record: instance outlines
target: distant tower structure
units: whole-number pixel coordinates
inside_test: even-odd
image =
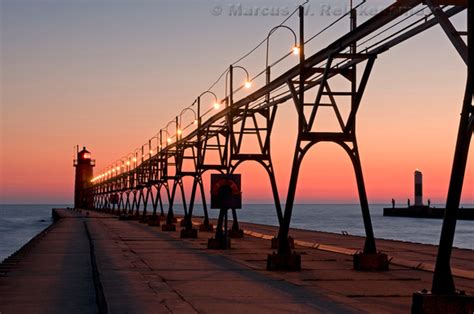
[[[422,185],[422,172],[417,169],[414,173],[415,193],[415,206],[423,206]]]
[[[87,148],[85,147],[80,151],[77,150],[77,157],[74,161],[74,167],[76,168],[75,179],[74,208],[91,208],[92,204],[91,200],[87,197],[86,189],[90,183],[93,177],[93,168],[95,165],[95,160],[91,160],[91,153],[85,149]]]

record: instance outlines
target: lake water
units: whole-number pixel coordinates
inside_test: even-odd
[[[7,257],[23,246],[28,241],[52,223],[51,210],[54,207],[67,207],[64,205],[0,205],[0,261]]]
[[[51,214],[51,209],[55,207],[71,207],[71,204],[56,204],[54,205],[0,205],[0,261],[9,256],[42,230],[52,223]],[[363,224],[359,205],[344,204],[340,205],[334,204],[301,204],[294,207],[291,227],[295,228],[340,233],[344,230],[351,234],[364,236]],[[370,205],[375,236],[379,238],[399,240],[430,244],[438,244],[442,221],[438,219],[421,219],[383,216],[383,208],[391,205],[374,204]],[[238,211],[239,219],[243,221],[276,226],[278,223],[274,206],[269,204],[248,204]],[[474,221],[458,221],[454,245],[461,248],[474,249]],[[202,206],[197,205],[195,209],[195,215],[203,215]],[[209,210],[210,217],[217,218],[217,210]],[[182,206],[175,206],[175,213],[182,213]],[[474,207],[470,204],[463,207]]]

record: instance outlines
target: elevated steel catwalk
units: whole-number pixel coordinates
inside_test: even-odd
[[[350,12],[351,30],[324,48],[309,56],[305,57],[304,16],[301,6],[299,36],[300,62],[259,89],[234,102],[232,85],[233,65],[229,67],[230,81],[230,95],[220,101],[227,107],[202,122],[199,96],[193,106],[197,106],[196,128],[184,137],[178,128],[179,123],[176,117],[175,142],[166,143],[160,130],[156,151],[152,154],[151,139],[149,143],[149,154],[145,154],[143,148],[137,166],[125,171],[120,168],[93,182],[86,197],[92,198],[95,208],[138,214],[143,201],[145,216],[149,197],[153,206],[153,217],[157,214],[158,203],[164,215],[161,192],[164,188],[169,206],[166,224],[173,224],[173,204],[177,188],[181,189],[187,229],[192,228],[191,219],[196,191],[199,186],[204,203],[205,221],[208,225],[208,218],[202,179],[203,173],[209,170],[232,174],[242,162],[252,160],[261,164],[268,173],[273,193],[280,229],[277,241],[278,253],[274,256],[269,256],[269,268],[282,269],[291,268],[293,256],[288,235],[300,165],[307,151],[314,145],[321,142],[332,142],[341,146],[348,154],[354,167],[366,234],[365,246],[355,265],[372,256],[379,258],[375,244],[356,136],[357,114],[377,56],[436,25],[440,25],[467,67],[468,78],[454,163],[435,279],[432,288],[433,292],[454,293],[455,289],[450,270],[449,261],[456,220],[455,212],[458,207],[473,126],[472,88],[472,8],[469,8],[469,26],[467,31],[458,31],[448,19],[468,8],[468,0],[399,0],[358,26],[356,8]],[[279,104],[292,101],[298,114],[298,134],[285,210],[281,208],[280,197],[274,175],[270,147],[273,125]],[[318,111],[321,107],[331,107],[341,130],[335,131],[316,131]],[[242,140],[251,136],[257,137],[259,144],[255,151],[243,153],[241,149]],[[186,196],[182,178],[187,176],[194,178],[190,202],[186,204]],[[412,18],[404,27],[388,34],[383,31],[405,16]],[[351,84],[347,90],[336,90],[331,84],[334,77],[341,77]],[[349,100],[351,110],[347,118],[343,119],[339,109],[341,99]],[[429,8],[431,15],[416,19],[408,12]],[[207,162],[206,155],[212,152],[218,155],[217,161]],[[317,96],[309,102],[307,91],[314,88]],[[238,229],[237,217],[234,210],[234,228]],[[186,160],[191,161],[192,168],[183,166]],[[362,49],[357,45],[361,42],[370,44]],[[362,70],[360,80],[357,75],[358,70]],[[468,35],[467,45],[462,37]]]

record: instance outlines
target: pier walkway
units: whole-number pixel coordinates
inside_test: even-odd
[[[354,312],[393,313],[410,311],[412,292],[431,286],[432,272],[415,268],[429,269],[435,258],[436,246],[379,240],[379,248],[401,262],[392,264],[389,272],[361,272],[353,270],[350,252],[361,247],[362,238],[292,229],[291,234],[296,240],[296,251],[302,254],[303,271],[297,272],[266,272],[266,255],[271,252],[268,237],[276,232],[275,227],[241,223],[247,235],[242,239],[233,240],[232,249],[225,251],[207,250],[207,243],[210,233],[199,233],[199,239],[179,239],[179,232],[169,232],[134,221],[120,221],[114,216],[101,213],[60,209],[56,211],[62,218],[23,251],[20,258],[2,266],[0,270],[0,313],[37,312],[89,313],[98,312],[121,313],[175,313],[270,312]],[[457,288],[474,294],[473,251],[455,249],[451,265],[460,272],[455,277]],[[404,266],[398,264],[411,263]]]

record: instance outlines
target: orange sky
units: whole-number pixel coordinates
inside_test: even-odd
[[[0,203],[71,203],[73,196],[72,146],[76,144],[87,145],[100,170],[145,142],[214,81],[222,70],[265,36],[269,29],[281,21],[283,17],[216,17],[209,14],[211,3],[202,1],[193,4],[141,2],[136,5],[126,1],[113,5],[88,1],[54,2],[2,1],[1,54],[1,96]],[[424,173],[424,195],[434,203],[444,203],[448,184],[466,76],[465,66],[442,31],[437,27],[383,54],[377,60],[358,115],[358,138],[369,201],[388,203],[392,197],[403,203],[413,194],[413,172],[417,167]],[[296,202],[357,202],[355,180],[349,159],[338,146],[320,143],[312,149],[304,161],[298,186]],[[296,115],[292,103],[282,105],[277,117],[272,143],[272,150],[281,197],[285,199],[296,133]],[[245,164],[239,170],[243,175],[244,202],[271,202],[271,192],[265,172],[255,164]],[[474,158],[471,147],[463,194],[463,203],[474,203]],[[288,33],[272,36],[272,60],[288,50]],[[264,57],[262,50],[244,66],[254,75],[264,67]],[[318,19],[307,19],[307,32],[312,34],[335,18],[322,17]],[[322,47],[324,42],[308,47],[307,57]],[[328,40],[334,40],[345,28],[328,35]],[[465,13],[453,21],[464,26]],[[280,70],[295,64],[296,60],[289,60]],[[216,92],[222,97],[224,91],[221,85]]]

